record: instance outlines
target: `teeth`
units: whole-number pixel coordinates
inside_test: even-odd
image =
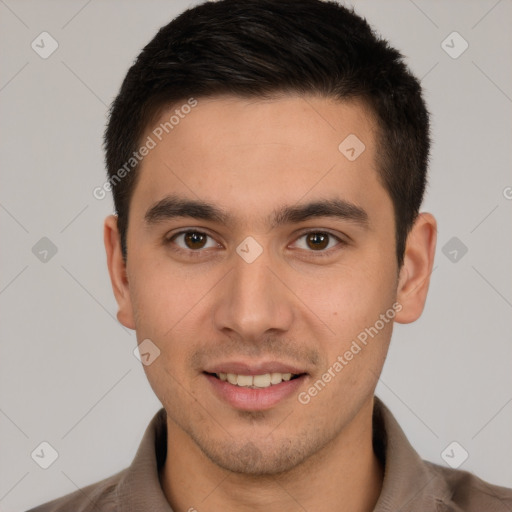
[[[228,383],[242,387],[257,388],[266,388],[272,385],[278,384],[282,382],[291,380],[293,374],[289,373],[270,373],[252,376],[248,375],[244,375],[217,373],[217,376],[220,380],[230,382]]]
[[[265,388],[270,386],[271,384],[271,375],[269,374],[265,374],[263,375],[259,375],[253,376],[253,385],[256,387],[261,388]]]
[[[282,374],[276,373],[272,373],[271,376],[271,385],[278,384],[282,381]]]
[[[253,376],[239,375],[235,378],[237,378],[237,385],[240,386],[245,387],[253,385]]]

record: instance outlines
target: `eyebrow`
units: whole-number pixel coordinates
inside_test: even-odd
[[[363,227],[368,227],[369,223],[369,218],[367,212],[362,208],[350,202],[340,199],[332,199],[330,200],[318,200],[309,203],[283,207],[275,211],[270,223],[271,227],[274,228],[280,225],[291,223],[299,223],[312,218],[323,217],[330,217],[353,222]]]
[[[167,196],[148,209],[144,217],[147,224],[151,225],[174,218],[181,217],[189,217],[221,223],[227,224],[229,219],[228,214],[216,206],[203,201],[195,200],[183,199],[172,196]]]
[[[273,228],[286,224],[299,223],[312,218],[323,217],[331,217],[352,222],[363,227],[369,227],[369,218],[367,212],[362,208],[350,202],[340,199],[332,199],[328,200],[317,200],[312,202],[277,208],[267,219],[269,225]],[[152,225],[175,218],[184,217],[194,218],[222,224],[229,224],[233,219],[225,210],[205,201],[185,199],[172,196],[167,196],[150,207],[147,211],[144,218],[147,225]]]

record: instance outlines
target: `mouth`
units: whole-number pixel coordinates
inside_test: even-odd
[[[224,403],[235,409],[245,411],[263,411],[276,407],[287,399],[298,394],[300,387],[304,385],[309,375],[296,368],[285,367],[281,365],[270,365],[250,368],[244,365],[232,365],[228,368],[213,368],[203,372],[204,376],[210,384],[214,395]]]
[[[299,378],[306,374],[281,373],[275,372],[256,375],[248,375],[229,373],[211,373],[205,372],[205,373],[214,377],[221,381],[226,382],[235,386],[252,389],[263,389]]]

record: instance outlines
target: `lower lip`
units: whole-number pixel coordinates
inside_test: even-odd
[[[297,392],[298,388],[303,385],[306,375],[302,375],[297,378],[264,388],[257,389],[244,387],[233,385],[209,374],[202,374],[207,378],[217,395],[236,409],[250,411],[258,411],[270,409],[286,398]]]

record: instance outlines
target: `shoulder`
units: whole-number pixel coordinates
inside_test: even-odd
[[[127,470],[126,469],[118,473],[74,492],[31,509],[27,512],[96,512],[113,511],[117,510],[117,488]]]
[[[480,512],[484,510],[487,512],[510,512],[512,509],[512,488],[507,488],[491,484],[479,478],[470,472],[448,468],[426,461],[425,465],[440,478],[444,481],[447,492],[439,508],[440,511],[449,511]]]

